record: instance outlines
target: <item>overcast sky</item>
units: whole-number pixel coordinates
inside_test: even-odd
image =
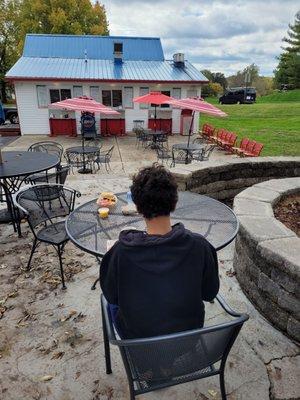
[[[183,52],[188,60],[200,69],[209,69],[215,72],[224,72],[226,76],[231,74],[254,62],[259,66],[261,75],[270,76],[277,63],[276,57],[281,51],[282,39],[286,34],[289,23],[293,23],[295,14],[300,8],[300,0],[222,0],[141,0],[101,0],[106,7],[111,35],[138,36],[153,36],[161,38],[166,59],[171,57],[176,52]]]

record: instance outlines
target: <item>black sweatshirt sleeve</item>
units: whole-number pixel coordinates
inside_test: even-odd
[[[118,252],[117,247],[115,244],[104,256],[101,263],[100,270],[100,285],[103,293],[108,302],[112,304],[118,305],[118,276],[117,271],[118,267],[117,263],[118,257]]]
[[[202,286],[202,299],[205,301],[212,301],[216,296],[219,290],[219,284],[218,263],[216,250],[209,244],[207,247],[205,256],[204,261],[204,268]]]

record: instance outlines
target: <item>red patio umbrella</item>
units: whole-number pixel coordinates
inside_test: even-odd
[[[175,99],[165,102],[175,107],[183,109],[188,109],[193,111],[191,123],[189,130],[188,145],[189,145],[191,135],[192,127],[194,120],[194,115],[196,111],[200,112],[214,116],[221,117],[225,117],[228,115],[227,114],[213,105],[205,101],[202,98],[198,97],[196,98],[192,98],[178,99],[180,100]]]
[[[75,111],[88,112],[93,113],[97,113],[109,115],[119,115],[120,113],[116,111],[111,108],[106,106],[99,102],[98,102],[91,98],[86,96],[79,97],[68,99],[50,104],[47,108],[61,109],[65,109]],[[82,129],[82,135],[83,161],[83,168],[78,172],[83,173],[88,173],[92,172],[91,169],[86,169],[85,156],[85,152],[84,133]]]
[[[68,99],[53,103],[48,106],[48,108],[54,108],[71,110],[76,111],[88,112],[105,114],[112,115],[119,115],[119,112],[98,102],[91,98],[86,96],[79,97]]]
[[[157,105],[166,104],[170,101],[171,101],[175,100],[172,97],[165,95],[158,91],[154,91],[156,92],[149,92],[148,94],[134,98],[133,102],[150,104],[154,104],[155,110],[155,119],[154,117],[155,123],[154,121],[155,130],[156,132],[156,109]]]

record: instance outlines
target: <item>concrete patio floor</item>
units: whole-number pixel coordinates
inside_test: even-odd
[[[33,260],[31,272],[25,271],[33,236],[25,222],[22,226],[23,237],[19,239],[14,233],[11,225],[0,225],[0,400],[27,400],[31,399],[64,400],[124,400],[130,398],[124,369],[117,349],[112,348],[113,375],[105,375],[104,356],[99,301],[100,289],[91,292],[90,288],[98,273],[98,267],[94,258],[80,250],[70,243],[66,246],[64,261],[68,290],[62,291],[58,282],[58,259],[50,247],[40,246]],[[218,253],[221,282],[220,292],[234,309],[250,314],[250,318],[243,328],[228,358],[225,376],[229,400],[291,400],[300,398],[300,348],[268,323],[256,310],[242,292],[232,270],[233,244]],[[129,175],[140,167],[155,160],[154,151],[135,150],[135,138],[127,137],[118,139],[105,139],[104,148],[116,145],[112,163],[112,173],[107,174],[103,167],[98,174],[82,176],[76,173],[68,176],[67,185],[81,191],[82,197],[78,199],[78,205],[96,197],[102,190],[127,191],[130,184]],[[140,400],[195,400],[220,399],[218,379],[214,377],[139,396]],[[224,314],[216,304],[206,304],[206,326],[224,320]],[[3,150],[26,149],[31,143],[46,139],[41,136],[20,137]],[[80,143],[80,139],[58,138],[65,148]],[[171,143],[187,140],[181,137],[171,137]],[[230,157],[221,152],[215,152],[214,157]]]

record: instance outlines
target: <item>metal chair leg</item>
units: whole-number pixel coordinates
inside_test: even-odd
[[[27,270],[30,270],[30,266],[32,258],[37,246],[37,240],[35,237],[34,241],[31,251],[30,257],[28,262],[27,265]]]
[[[222,400],[227,400],[226,392],[225,388],[224,371],[225,370],[221,370],[220,373],[220,382],[221,394]]]
[[[64,275],[62,259],[62,255],[64,247],[64,245],[60,246],[58,246],[58,250],[57,251],[59,259],[60,267],[61,276],[62,280],[62,288],[63,290],[67,289],[66,285],[65,284]]]
[[[108,338],[106,324],[103,315],[104,315],[103,308],[102,309],[102,324],[103,332],[104,346],[105,356],[106,370],[106,374],[110,374],[112,373],[111,364],[110,347]]]

